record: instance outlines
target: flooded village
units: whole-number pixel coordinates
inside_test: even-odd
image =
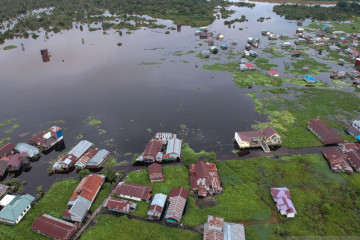
[[[358,17],[340,21],[292,18],[275,8],[279,3],[257,2],[210,2],[214,21],[206,24],[179,23],[185,19],[162,19],[144,15],[118,15],[109,10],[94,11],[89,22],[73,21],[70,28],[57,31],[43,27],[19,36],[16,27],[17,22],[14,18],[0,25],[0,56],[1,78],[0,99],[3,103],[0,116],[0,234],[8,239],[217,239],[295,239],[306,236],[357,238],[360,234],[360,107],[360,47],[360,23]],[[57,12],[46,8],[28,14],[38,19]],[[13,38],[1,38],[10,34],[12,30]]]

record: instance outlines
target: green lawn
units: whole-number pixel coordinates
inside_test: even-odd
[[[95,219],[96,223],[95,226],[90,228],[84,232],[81,239],[91,240],[106,239],[133,240],[131,239],[153,239],[166,240],[170,239],[175,240],[202,240],[202,234],[186,230],[176,228],[166,227],[158,224],[147,222],[137,220],[129,219],[125,216],[120,217],[116,217],[112,215],[98,215]]]
[[[94,212],[105,199],[110,192],[112,190],[113,186],[111,183],[107,182],[106,181],[103,185],[96,198],[89,210],[90,212]]]
[[[283,89],[282,94],[275,93],[271,90],[260,90],[261,94],[254,92],[249,94],[255,101],[256,106],[255,110],[260,113],[268,115],[270,122],[259,122],[252,127],[258,129],[268,126],[274,127],[282,137],[283,141],[283,146],[294,148],[317,146],[322,146],[321,141],[312,133],[307,128],[307,123],[317,116],[332,127],[338,129],[340,134],[345,140],[354,141],[354,139],[344,133],[343,129],[345,125],[344,121],[352,119],[358,115],[360,100],[355,94],[351,93],[327,89],[307,88],[297,89],[293,88]]]
[[[271,70],[269,69],[273,68],[278,66],[275,64],[271,64],[269,60],[264,58],[257,58],[255,62],[256,66],[264,70]]]
[[[0,231],[1,239],[22,239],[26,240],[33,239],[50,239],[32,231],[31,227],[35,219],[36,218],[44,214],[44,213],[61,219],[62,212],[67,208],[67,203],[73,192],[79,183],[79,180],[68,179],[61,182],[55,183],[40,201],[39,203],[34,206],[16,226],[9,226],[0,224]]]
[[[290,74],[294,74],[302,76],[307,75],[315,75],[315,76],[323,72],[331,72],[331,68],[326,65],[327,64],[320,63],[315,60],[312,58],[305,56],[307,57],[301,58],[303,59],[298,59],[294,62],[291,62],[291,64],[293,68],[285,73]],[[306,65],[310,68],[308,70],[304,70],[303,71],[302,66]]]

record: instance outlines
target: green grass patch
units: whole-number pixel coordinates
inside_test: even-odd
[[[5,130],[4,131],[5,133],[9,133],[13,132],[13,130],[18,128],[21,126],[18,124],[14,124],[12,127]]]
[[[269,63],[269,60],[264,58],[257,58],[255,62],[256,66],[264,70],[270,70],[271,68],[278,67],[276,66],[278,65]]]
[[[181,240],[185,239],[194,240],[202,240],[202,234],[190,231],[177,228],[173,228],[160,225],[159,224],[142,221],[127,218],[127,216],[117,217],[112,215],[108,215],[100,214],[95,219],[96,224],[92,227],[85,231],[81,239],[91,240],[106,239],[117,239],[121,240],[140,239],[157,239],[164,240],[168,239]]]
[[[113,187],[111,183],[107,182],[106,181],[103,185],[96,198],[89,210],[91,213],[95,211],[105,199],[112,189]]]
[[[10,45],[6,46],[2,49],[5,50],[9,50],[17,48],[17,46],[15,45]]]
[[[302,76],[310,74],[317,75],[323,72],[328,72],[332,69],[325,64],[321,63],[320,63],[315,60],[314,59],[309,57],[305,57],[304,59],[300,59],[294,62],[291,62],[291,64],[293,68],[285,73],[298,75]],[[306,65],[310,68],[308,70],[304,70],[303,71],[302,66]]]
[[[67,203],[72,194],[79,182],[80,181],[72,179],[68,179],[61,182],[55,183],[40,201],[32,208],[29,211],[21,221],[15,226],[9,226],[2,224],[0,226],[0,233],[3,239],[22,239],[26,240],[31,239],[47,239],[49,238],[42,235],[36,233],[31,230],[31,226],[36,218],[44,214],[47,214],[60,219],[62,214],[67,207]]]
[[[103,121],[94,119],[92,120],[88,123],[91,127],[92,126],[95,125],[103,123],[101,122]]]
[[[0,127],[1,127],[11,124],[11,120],[7,120],[5,121],[4,121],[0,123]]]
[[[3,144],[4,146],[4,143],[9,141],[12,139],[9,137],[7,137],[0,140],[0,148]]]
[[[262,51],[268,53],[272,55],[272,58],[279,58],[284,57],[284,55],[278,52],[276,48],[272,48],[268,49],[265,49]]]
[[[184,63],[189,63],[189,61],[185,60],[181,61]]]
[[[260,92],[266,96],[263,98],[256,97],[256,93],[249,94],[255,101],[256,106],[255,110],[260,113],[268,115],[270,122],[259,122],[252,127],[258,129],[268,126],[274,127],[282,137],[283,142],[283,146],[294,148],[317,146],[322,146],[321,141],[312,133],[307,128],[307,123],[317,116],[332,127],[337,129],[342,132],[345,125],[344,121],[352,119],[358,115],[360,100],[355,94],[333,90],[326,89],[308,88],[298,89],[288,88],[288,94],[284,95],[275,94],[268,90],[263,90]]]
[[[182,160],[187,166],[198,161],[200,159],[204,160],[205,161],[210,161],[212,162],[216,160],[216,154],[213,152],[207,152],[204,150],[199,151],[201,152],[196,152],[186,143],[185,142],[182,146],[182,150],[181,157]]]

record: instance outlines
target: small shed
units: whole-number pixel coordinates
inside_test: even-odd
[[[245,64],[249,71],[250,70],[255,70],[256,69],[255,65],[248,62],[246,63]]]
[[[276,70],[270,70],[269,72],[268,70],[268,75],[272,77],[279,77],[279,72]]]
[[[209,58],[210,56],[210,51],[206,50],[202,50],[204,51],[201,51],[201,55],[206,58]]]
[[[208,41],[208,45],[211,46],[215,45],[214,44],[214,39],[210,37],[209,37],[207,41]]]
[[[291,47],[291,43],[289,42],[282,42],[281,45],[282,48],[290,48]]]
[[[338,65],[340,65],[343,66],[345,64],[345,60],[344,59],[338,59]],[[356,65],[356,63],[355,64]],[[359,62],[360,63],[360,62]],[[360,64],[359,65],[360,65]]]
[[[228,49],[228,45],[226,43],[222,43],[220,47],[221,47],[222,50],[227,50]]]
[[[304,28],[300,27],[298,27],[296,31],[296,33],[303,33],[304,32]]]
[[[317,80],[311,76],[307,75],[308,76],[304,76],[304,80],[309,83],[317,83]]]
[[[302,53],[302,51],[300,50],[294,50],[291,55],[293,57],[300,57]]]
[[[213,46],[212,45],[209,49],[211,53],[216,54],[217,54],[219,50],[218,49],[217,47]]]
[[[243,63],[242,64],[241,63],[239,67],[240,71],[244,71],[248,70],[247,66]]]

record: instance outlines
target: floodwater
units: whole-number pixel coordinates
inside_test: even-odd
[[[53,124],[45,122],[64,120],[56,125],[64,129],[66,152],[79,141],[75,138],[80,134],[100,148],[105,148],[111,151],[118,160],[118,168],[130,171],[132,155],[143,151],[148,141],[157,131],[166,131],[178,133],[181,138],[197,151],[202,150],[213,151],[227,158],[237,156],[232,153],[234,132],[249,130],[256,121],[266,121],[266,117],[254,112],[254,102],[246,94],[259,88],[242,89],[235,86],[229,73],[207,71],[202,69],[202,65],[220,62],[212,59],[204,61],[196,57],[199,52],[208,48],[206,42],[193,35],[197,28],[182,26],[180,32],[171,30],[169,35],[164,33],[169,29],[141,29],[128,34],[124,29],[121,37],[115,30],[108,30],[104,36],[103,31],[89,32],[85,26],[83,32],[76,28],[56,34],[49,34],[49,39],[45,39],[45,34],[42,30],[38,39],[20,39],[8,40],[2,47],[8,45],[18,45],[16,49],[6,51],[0,50],[0,99],[1,105],[0,122],[14,118],[19,127],[8,133],[3,132],[13,125],[0,128],[0,139],[10,136],[12,143],[26,142],[31,135],[48,128]],[[278,34],[284,33],[293,34],[296,29],[296,21],[288,21],[272,12],[273,4],[257,3],[254,9],[230,7],[237,11],[229,20],[246,16],[248,22],[236,23],[230,28],[223,24],[224,19],[217,20],[207,28],[211,31],[224,34],[226,43],[237,42],[234,50],[242,51],[248,37],[259,37],[262,41],[260,47],[266,47],[267,39],[261,36],[261,30],[269,29]],[[17,178],[27,181],[25,192],[35,195],[37,186],[42,185],[45,191],[57,180],[72,177],[76,177],[76,173],[48,175],[47,169],[60,153],[54,151],[33,163],[30,171],[21,173]],[[39,50],[46,48],[51,52],[50,61],[43,63]],[[88,125],[88,118],[91,114],[103,123],[93,126]],[[219,57],[221,63],[231,61],[221,50],[219,56],[212,55],[211,58]],[[157,24],[164,24],[170,27],[177,27],[169,20],[159,20]],[[256,21],[259,17],[272,17],[261,23]],[[146,65],[140,63],[160,63]],[[23,133],[29,133],[25,137],[21,137]],[[219,46],[221,42],[216,41],[215,45]],[[122,43],[121,47],[117,46],[118,41]],[[20,46],[24,43],[24,52]],[[195,52],[186,55],[191,50]],[[185,124],[186,128],[179,126]]]

